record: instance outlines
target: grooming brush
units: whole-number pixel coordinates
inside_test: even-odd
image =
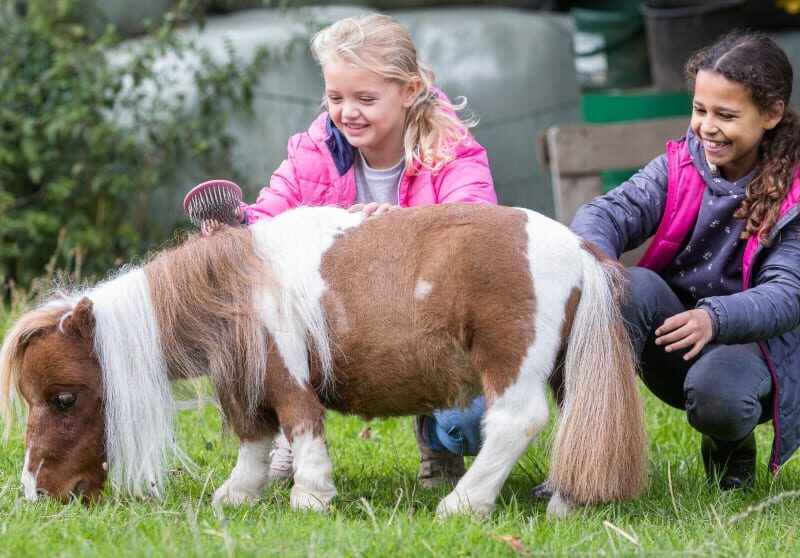
[[[242,200],[242,190],[236,183],[226,180],[210,180],[199,184],[191,189],[184,198],[183,207],[191,222],[199,228],[204,221],[215,221],[235,226],[239,226],[243,223],[237,218],[236,211]]]

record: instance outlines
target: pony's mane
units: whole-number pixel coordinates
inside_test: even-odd
[[[174,433],[175,405],[171,393],[167,366],[161,346],[160,333],[146,276],[142,268],[132,268],[86,292],[92,301],[95,322],[94,348],[102,372],[105,401],[106,448],[110,466],[110,477],[112,484],[123,492],[137,495],[146,494],[159,494],[166,464],[173,455],[189,462],[176,442]]]
[[[141,268],[126,272],[91,292],[96,323],[95,347],[103,372],[106,401],[107,452],[112,465],[112,482],[126,493],[159,493],[167,463],[174,457],[185,463],[192,463],[177,444],[174,427],[176,405],[170,389],[170,381],[208,375],[230,421],[256,413],[263,398],[268,345],[266,332],[252,303],[256,284],[264,285],[264,266],[253,250],[251,236],[246,230],[226,229],[204,240],[196,234],[179,247],[159,253]]]
[[[266,367],[269,344],[267,332],[256,303],[257,293],[277,284],[267,273],[265,263],[254,251],[252,236],[248,230],[230,228],[222,230],[205,239],[195,236],[178,249],[160,254],[144,268],[154,297],[154,307],[161,330],[161,342],[171,379],[190,378],[205,375],[209,377],[229,420],[236,420],[237,416],[254,416],[263,400],[266,378]]]
[[[72,309],[81,296],[67,293],[61,290],[55,290],[47,295],[37,307],[21,316],[11,327],[5,336],[0,351],[0,406],[4,422],[4,436],[8,438],[13,423],[20,413],[21,401],[18,391],[23,354],[28,342],[38,335],[59,327],[63,319]]]

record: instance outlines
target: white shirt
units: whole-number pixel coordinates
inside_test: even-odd
[[[380,204],[386,203],[393,205],[399,205],[399,189],[400,181],[404,167],[405,160],[401,159],[392,167],[384,169],[374,169],[369,167],[360,149],[354,163],[354,168],[357,190],[356,203],[366,204],[372,202],[376,202]]]

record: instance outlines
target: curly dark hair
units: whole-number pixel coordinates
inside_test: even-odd
[[[800,161],[800,114],[788,104],[792,92],[793,72],[791,64],[785,52],[765,34],[737,30],[722,37],[715,42],[692,55],[684,68],[689,89],[693,90],[698,70],[708,70],[746,87],[754,104],[764,113],[773,111],[779,102],[783,101],[784,111],[782,119],[773,129],[766,131],[759,147],[759,161],[754,176],[747,186],[745,198],[735,214],[735,218],[747,220],[742,237],[747,238],[755,234],[764,245],[771,244],[766,240],[779,215],[780,205],[790,188],[793,176]]]

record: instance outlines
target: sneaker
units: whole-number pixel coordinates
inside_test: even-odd
[[[756,443],[755,436],[752,431],[748,436],[737,442],[724,442],[716,440],[709,436],[703,435],[701,443],[701,453],[707,478],[710,483],[717,482],[721,490],[730,490],[744,488],[754,482],[756,462]]]
[[[454,484],[463,476],[466,470],[463,457],[447,451],[434,451],[430,447],[425,429],[427,416],[416,416],[413,421],[415,436],[420,454],[420,467],[418,477],[418,483],[424,488],[431,489],[441,487],[446,483]]]
[[[282,431],[275,439],[273,443],[273,448],[270,452],[270,467],[269,472],[271,481],[280,481],[291,482],[293,478],[293,455],[292,448]]]

